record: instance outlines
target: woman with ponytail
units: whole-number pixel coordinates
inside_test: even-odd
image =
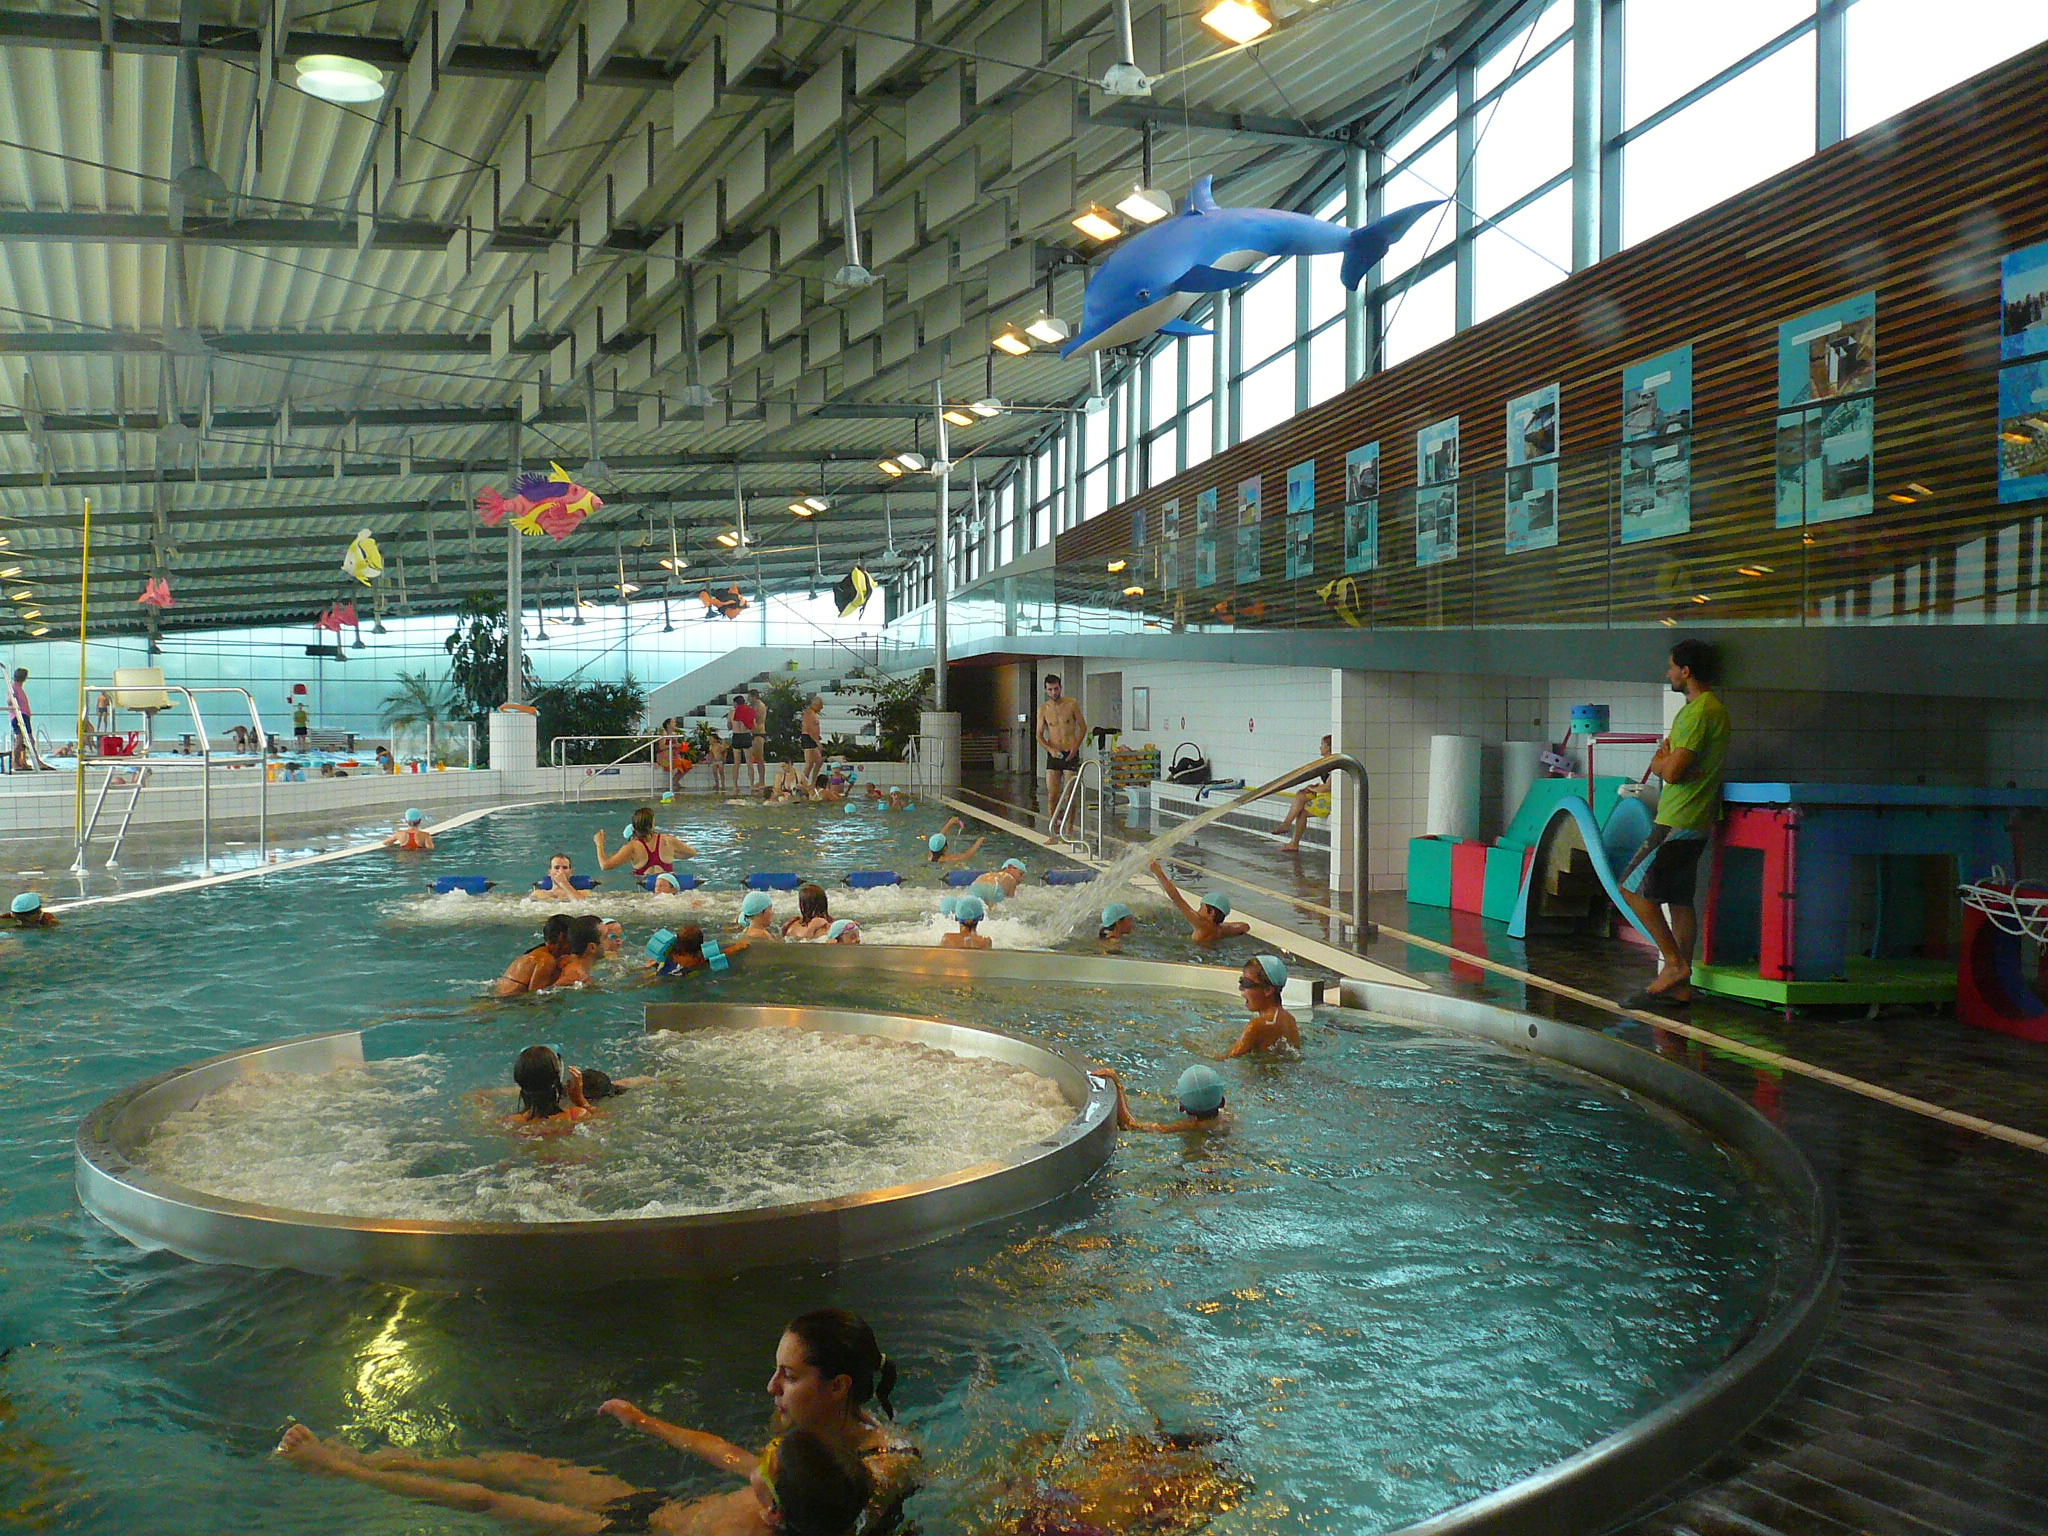
[[[922,1483],[921,1452],[912,1439],[894,1423],[892,1396],[897,1380],[897,1368],[881,1350],[870,1327],[857,1316],[841,1308],[821,1308],[790,1321],[779,1341],[767,1390],[775,1402],[770,1437],[796,1430],[809,1431],[833,1450],[857,1462],[868,1473],[873,1491],[855,1529],[859,1536],[876,1536],[900,1524],[903,1503]],[[738,1471],[753,1466],[757,1456],[716,1436],[666,1423],[621,1400],[610,1400],[599,1411],[728,1471]]]

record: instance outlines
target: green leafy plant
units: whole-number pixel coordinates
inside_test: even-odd
[[[452,720],[459,706],[448,679],[430,679],[424,671],[416,674],[400,670],[396,677],[396,687],[379,704],[380,721],[387,727],[438,726]]]
[[[765,719],[765,755],[770,762],[781,762],[801,759],[800,722],[808,692],[793,678],[783,677],[762,685],[757,689],[763,700]]]
[[[929,667],[910,677],[891,678],[863,667],[849,674],[846,691],[858,700],[853,707],[856,714],[875,723],[879,744],[875,760],[900,761],[910,741],[919,733],[921,713],[925,708],[935,678]]]
[[[450,683],[460,715],[480,721],[506,701],[509,646],[503,600],[486,593],[473,593],[456,609],[456,628],[443,642],[450,659]],[[530,667],[524,667],[524,675],[531,681]]]
[[[538,736],[543,762],[552,761],[552,744],[557,737],[573,738],[563,745],[563,761],[580,764],[608,764],[630,751],[629,742],[610,740],[578,742],[573,737],[614,737],[644,734],[639,727],[646,691],[629,673],[621,683],[571,683],[544,685],[535,690],[534,701],[538,714]]]

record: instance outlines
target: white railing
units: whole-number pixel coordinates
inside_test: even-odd
[[[580,804],[585,789],[593,778],[608,769],[614,769],[629,761],[637,760],[644,752],[651,768],[659,770],[657,752],[663,737],[658,733],[651,735],[564,735],[553,738],[550,744],[550,768],[559,772],[560,801],[566,803],[569,799],[570,768],[581,766],[584,771],[575,781],[575,800]],[[635,743],[616,758],[601,764],[571,765],[566,762],[565,747],[571,744],[593,746],[601,742],[623,742]],[[686,745],[680,737],[670,738],[677,746]]]

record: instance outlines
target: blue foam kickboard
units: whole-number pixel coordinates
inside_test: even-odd
[[[472,895],[482,895],[494,884],[486,877],[478,875],[439,876],[432,883],[432,889],[437,894],[447,894],[453,892],[461,892]]]
[[[1090,882],[1095,878],[1095,871],[1080,869],[1050,869],[1044,874],[1045,884],[1056,886],[1067,886]]]
[[[985,872],[972,872],[960,870],[952,870],[945,875],[945,881],[949,886],[962,887],[969,886],[975,883],[984,876]]]
[[[850,871],[845,878],[845,882],[850,888],[861,889],[902,885],[901,876],[894,871],[884,870]]]
[[[793,890],[802,883],[802,878],[794,872],[756,872],[746,877],[745,885],[752,890]]]

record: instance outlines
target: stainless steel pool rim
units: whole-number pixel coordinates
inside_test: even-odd
[[[371,1278],[431,1288],[463,1289],[486,1284],[565,1291],[655,1279],[722,1279],[745,1270],[791,1264],[833,1264],[919,1246],[1044,1204],[1078,1187],[1104,1162],[1115,1145],[1114,1092],[1088,1075],[1085,1064],[1054,1045],[1017,1033],[893,1014],[735,1004],[659,1004],[647,1008],[649,1030],[710,1026],[788,1027],[871,1034],[1021,1066],[1055,1082],[1076,1113],[1056,1135],[949,1175],[819,1201],[685,1216],[550,1223],[422,1221],[327,1215],[222,1198],[162,1178],[135,1164],[133,1152],[152,1126],[238,1078],[257,1072],[323,1072],[364,1061],[364,1031],[329,1032],[237,1051],[155,1076],[104,1102],[82,1122],[75,1139],[76,1185],[87,1211],[137,1246],[168,1249],[198,1261]]]

